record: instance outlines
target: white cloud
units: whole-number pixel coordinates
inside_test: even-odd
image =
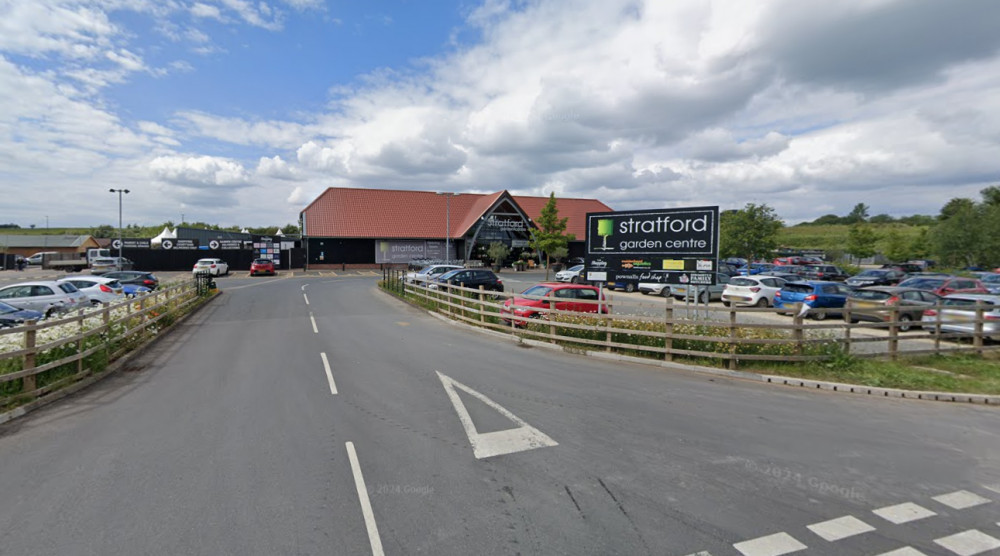
[[[222,16],[221,12],[217,6],[215,6],[197,2],[190,6],[191,14],[199,18],[207,18],[221,20]]]
[[[185,111],[174,115],[177,123],[186,127],[193,133],[203,137],[207,137],[230,143],[244,145],[261,145],[279,149],[294,148],[302,144],[305,140],[317,131],[313,126],[281,121],[248,121],[236,118],[219,117],[199,112]]]
[[[204,186],[229,188],[250,185],[250,176],[243,166],[237,162],[221,158],[208,156],[161,156],[150,161],[149,168],[153,178],[175,185],[196,188]]]
[[[264,157],[260,158],[256,172],[258,176],[292,181],[301,179],[290,165],[279,156],[275,156],[270,158]]]

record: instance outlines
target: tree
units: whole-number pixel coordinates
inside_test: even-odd
[[[849,230],[847,244],[846,245],[848,252],[859,259],[864,259],[872,256],[876,253],[875,245],[878,239],[877,235],[872,228],[863,222],[852,224]]]
[[[726,211],[720,215],[720,257],[741,257],[751,261],[758,257],[766,257],[778,247],[777,235],[783,224],[773,209],[765,204],[758,205],[753,203],[748,203],[743,209]]]
[[[912,258],[920,259],[928,257],[931,252],[931,244],[929,238],[928,228],[921,228],[917,235],[911,241],[909,249]]]
[[[510,247],[503,243],[498,241],[491,243],[488,248],[487,254],[492,261],[494,268],[499,269],[504,261],[510,253]]]
[[[852,224],[867,222],[869,215],[869,206],[863,203],[858,203],[845,218],[843,223]]]
[[[293,224],[289,224],[281,228],[281,232],[286,235],[296,235],[300,234],[298,225]]]
[[[869,219],[869,223],[876,224],[886,224],[893,223],[895,220],[891,215],[882,213],[884,214],[875,215]]]
[[[834,225],[842,223],[842,218],[834,214],[828,214],[818,218],[809,224],[816,225]]]
[[[104,224],[99,226],[91,228],[90,231],[90,235],[97,238],[108,238],[117,237],[117,229],[110,225]]]
[[[541,212],[539,217],[535,222],[537,229],[533,231],[533,238],[530,245],[534,249],[546,255],[546,280],[549,279],[550,260],[557,249],[567,247],[569,241],[575,239],[572,234],[565,234],[568,218],[559,218],[556,199],[553,191],[550,195],[549,200]]]
[[[895,262],[905,262],[911,258],[911,247],[897,228],[894,227],[887,232],[885,239],[885,246],[884,253],[886,257]]]
[[[996,206],[1000,207],[1000,186],[995,185],[985,188],[980,192],[984,203],[989,206]]]

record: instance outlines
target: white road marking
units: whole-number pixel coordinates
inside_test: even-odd
[[[1000,540],[974,529],[949,536],[934,540],[935,543],[960,556],[972,556],[998,548],[1000,548]]]
[[[711,552],[705,551],[699,551],[699,552],[690,554],[687,556],[712,556]]]
[[[970,492],[963,490],[951,493],[934,497],[933,499],[954,509],[960,510],[984,504],[991,502],[991,500]]]
[[[911,547],[904,547],[888,552],[882,553],[876,556],[925,556],[927,555],[918,550]]]
[[[997,484],[993,485],[981,485],[985,488],[993,492],[1000,494],[1000,484]]]
[[[346,442],[346,447],[356,486],[372,550],[373,556],[383,556],[384,553],[367,490],[353,442]]]
[[[872,526],[852,516],[845,516],[843,517],[807,526],[810,530],[827,541],[837,541],[845,538],[876,530]]]
[[[322,351],[321,356],[325,372],[327,377],[331,392],[331,394],[336,395],[338,392],[335,383],[331,368],[326,354]]]
[[[786,533],[783,532],[739,543],[733,545],[735,549],[745,556],[778,556],[806,549],[808,547],[801,543]]]
[[[317,334],[318,334],[318,328],[314,317],[312,313],[310,311],[310,319],[312,326],[313,332]]]
[[[559,445],[557,442],[484,395],[436,371],[456,411],[474,452],[474,457],[478,459],[530,450],[543,447]],[[518,428],[488,433],[478,433],[466,408],[457,393],[456,388],[460,389],[480,400],[518,425]]]
[[[303,293],[303,297],[306,305],[309,305],[309,300],[307,294]]]
[[[873,510],[873,513],[897,525],[914,521],[937,515],[936,513],[913,503],[904,503]]]
[[[310,284],[303,284],[300,289],[304,292],[305,290],[305,288]]]

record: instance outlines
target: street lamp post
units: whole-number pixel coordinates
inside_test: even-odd
[[[127,189],[117,189],[111,188],[109,191],[113,193],[118,193],[119,201],[119,216],[118,239],[118,258],[116,264],[117,270],[122,271],[122,249],[123,245],[122,238],[122,195],[131,192]]]
[[[457,193],[449,192],[438,192],[437,195],[444,195],[446,199],[446,264],[450,264],[450,197],[458,195]]]

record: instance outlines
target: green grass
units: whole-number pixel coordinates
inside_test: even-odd
[[[818,249],[828,251],[842,251],[847,243],[850,226],[846,225],[797,225],[780,229],[778,233],[778,242],[781,247],[800,249]],[[880,238],[876,245],[876,249],[880,252],[885,250],[884,237],[892,229],[896,229],[907,243],[912,242],[920,233],[922,226],[914,226],[903,224],[873,224],[872,228]]]

